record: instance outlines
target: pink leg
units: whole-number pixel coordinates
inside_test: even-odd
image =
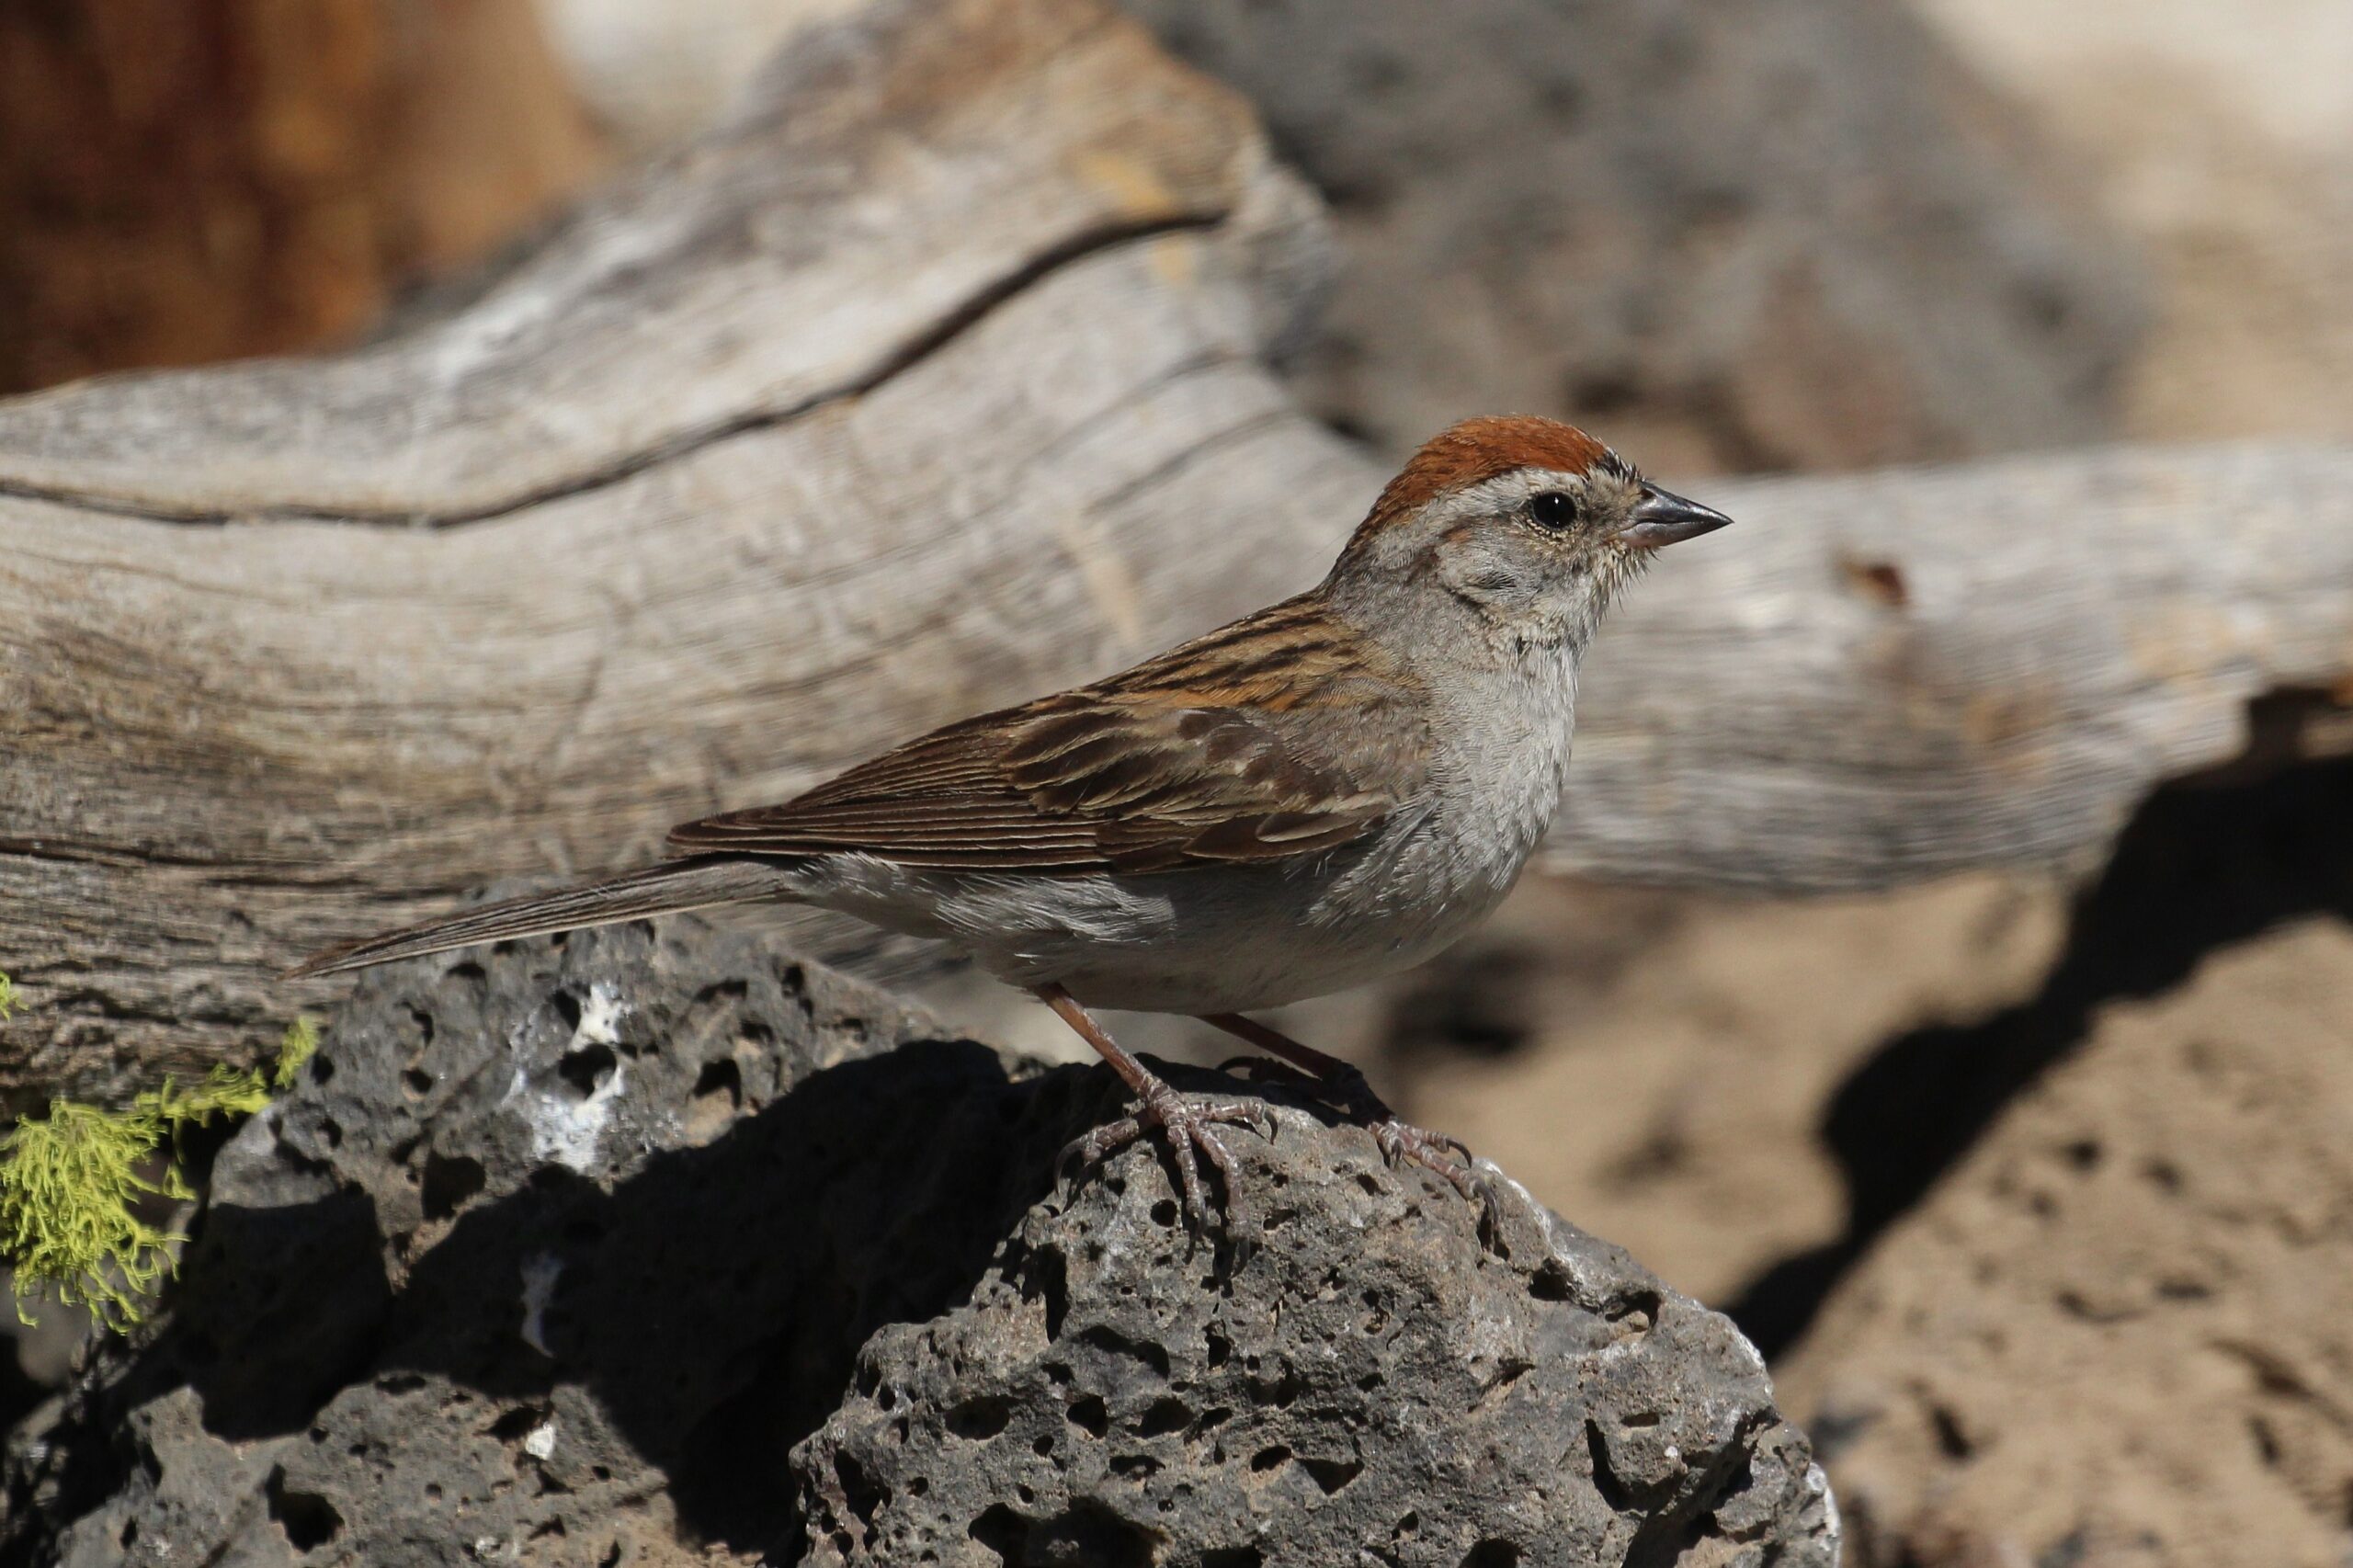
[[[1358,1069],[1347,1062],[1306,1045],[1240,1014],[1202,1015],[1202,1020],[1304,1070],[1344,1108],[1368,1121],[1385,1159],[1393,1165],[1402,1159],[1419,1164],[1448,1180],[1462,1195],[1492,1210],[1494,1199],[1474,1171],[1469,1150],[1459,1141],[1405,1123],[1373,1092]]]
[[[1224,1189],[1230,1231],[1237,1231],[1248,1215],[1232,1158],[1214,1130],[1219,1123],[1241,1123],[1271,1128],[1272,1115],[1261,1102],[1188,1100],[1117,1043],[1065,989],[1053,984],[1036,988],[1038,996],[1104,1058],[1142,1103],[1136,1114],[1108,1124],[1066,1147],[1063,1159],[1076,1155],[1084,1165],[1095,1165],[1152,1129],[1157,1129],[1175,1165],[1188,1221],[1202,1222],[1208,1211],[1197,1152],[1217,1170]]]

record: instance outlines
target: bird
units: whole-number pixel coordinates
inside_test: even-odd
[[[668,860],[326,949],[286,972],[306,978],[481,944],[727,904],[779,902],[838,910],[893,933],[943,940],[998,980],[1030,991],[1104,1058],[1134,1098],[1135,1109],[1072,1142],[1064,1156],[1088,1167],[1147,1134],[1162,1142],[1189,1221],[1208,1217],[1203,1160],[1219,1175],[1229,1226],[1243,1216],[1244,1195],[1221,1127],[1271,1124],[1263,1098],[1184,1095],[1116,1041],[1093,1015],[1097,1006],[1191,1016],[1265,1052],[1258,1075],[1305,1084],[1370,1126],[1383,1156],[1427,1166],[1471,1199],[1487,1194],[1462,1144],[1403,1121],[1345,1061],[1281,1034],[1247,1015],[1364,983],[1433,958],[1492,913],[1546,834],[1567,784],[1578,665],[1608,607],[1660,548],[1724,528],[1726,515],[1664,489],[1586,431],[1540,415],[1468,418],[1424,443],[1384,486],[1321,584],[1112,676],[918,735],[784,802],[704,817],[671,831]]]

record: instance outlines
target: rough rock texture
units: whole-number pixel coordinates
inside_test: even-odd
[[[2294,924],[2214,958],[2179,992],[2105,1010],[2082,1048],[1996,1121],[1971,1155],[1846,1279],[1782,1373],[1793,1407],[1808,1411],[1853,1523],[1856,1559],[1866,1568],[1963,1568],[2029,1562],[2086,1568],[2342,1568],[2353,1549],[2353,1067],[2344,1005],[2353,932],[2341,917]]]
[[[2109,380],[2134,343],[2143,291],[2134,262],[2007,108],[1969,77],[1904,8],[1865,0],[1784,0],[1734,6],[1593,0],[1122,0],[1178,51],[1256,99],[1279,143],[1332,200],[1349,262],[1325,335],[1302,366],[1311,403],[1397,448],[1470,407],[1522,407],[1599,421],[1656,468],[1835,466],[2083,440],[2103,433]]]
[[[1109,1108],[1108,1074],[1029,1065],[937,1031],[876,991],[779,956],[760,939],[677,920],[426,961],[365,977],[304,1083],[225,1147],[171,1314],[11,1444],[5,1562],[689,1563],[759,1560],[1222,1563],[1378,1560],[1401,1563],[1832,1563],[1836,1517],[1802,1438],[1775,1413],[1762,1364],[1729,1324],[1506,1188],[1507,1260],[1479,1248],[1466,1206],[1424,1173],[1388,1171],[1365,1133],[1287,1104],[1276,1142],[1241,1138],[1258,1223],[1247,1248],[1188,1246],[1156,1157],[1136,1149],[1066,1195],[1051,1187],[1053,1152]]]
[[[815,1562],[1412,1563],[1830,1562],[1835,1540],[1828,1501],[1800,1437],[1765,1406],[1762,1362],[1724,1319],[1665,1290],[1620,1250],[1561,1223],[1516,1190],[1508,1195],[1510,1264],[1484,1256],[1457,1201],[1428,1181],[1388,1173],[1353,1134],[1298,1137],[1308,1122],[1286,1118],[1280,1148],[1253,1151],[1249,1178],[1264,1193],[1263,1244],[1237,1271],[1190,1249],[1158,1178],[1131,1160],[1120,1179],[1144,1184],[1137,1198],[1033,1214],[966,1303],[935,1323],[890,1324],[865,1347],[850,1398],[796,1457],[797,1475],[815,1492],[806,1528]]]

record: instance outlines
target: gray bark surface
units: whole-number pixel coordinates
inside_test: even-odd
[[[17,1437],[0,1473],[0,1557],[91,1568],[198,1562],[568,1564],[1143,1562],[1181,1565],[1384,1561],[1401,1564],[1834,1563],[1836,1515],[1803,1437],[1779,1415],[1762,1363],[1731,1324],[1506,1187],[1500,1257],[1480,1244],[1473,1209],[1426,1171],[1388,1169],[1366,1131],[1277,1095],[1278,1135],[1233,1137],[1256,1224],[1194,1248],[1176,1222],[1171,1175],[1148,1145],[1057,1192],[1055,1153],[1119,1104],[1108,1069],[1042,1068],[939,1033],[884,994],[689,916],[405,963],[366,976],[304,1079],[224,1149],[167,1314]]]
[[[729,127],[592,202],[466,301],[361,353],[94,382],[0,405],[0,960],[28,1004],[0,1039],[0,1101],[18,1110],[55,1091],[113,1099],[223,1057],[257,1059],[295,1011],[335,994],[272,978],[316,946],[442,909],[457,891],[506,876],[591,871],[647,859],[673,822],[785,796],[915,731],[1101,673],[1314,581],[1379,484],[1371,461],[1297,411],[1262,363],[1293,335],[1322,275],[1314,203],[1275,165],[1245,109],[1089,0],[883,0],[799,39]],[[2249,449],[2105,453],[1849,478],[1706,487],[1743,525],[1669,556],[1606,628],[1582,699],[1577,758],[1550,863],[1601,874],[1785,889],[1866,887],[1972,867],[2090,859],[2154,782],[2236,756],[2255,699],[2287,689],[2343,695],[2353,655],[2353,453]]]

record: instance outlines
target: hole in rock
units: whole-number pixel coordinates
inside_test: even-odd
[[[1009,1423],[1011,1412],[1010,1403],[1002,1396],[987,1395],[963,1402],[951,1410],[946,1421],[949,1430],[960,1437],[975,1440],[993,1438],[1002,1433]]]
[[[1169,1396],[1156,1401],[1145,1411],[1136,1428],[1139,1435],[1145,1437],[1158,1437],[1181,1430],[1191,1422],[1191,1410],[1180,1400]]]
[[[1326,1496],[1336,1494],[1347,1486],[1362,1472],[1363,1465],[1358,1461],[1313,1459],[1302,1456],[1297,1460]]]
[[[733,1107],[740,1108],[744,1102],[741,1069],[732,1058],[721,1058],[705,1063],[698,1076],[693,1091],[694,1097],[700,1099],[724,1095]]]
[[[424,1215],[429,1220],[448,1219],[468,1199],[483,1191],[486,1184],[486,1170],[480,1161],[464,1155],[445,1156],[437,1153],[426,1155],[423,1173],[421,1197]]]
[[[558,1074],[582,1099],[585,1099],[606,1085],[616,1070],[618,1059],[612,1048],[600,1043],[591,1043],[565,1053],[558,1062]]]
[[[343,1517],[323,1495],[287,1488],[284,1467],[273,1467],[264,1488],[267,1512],[296,1553],[305,1553],[329,1543],[340,1533],[344,1524]]]
[[[1026,1548],[1029,1531],[1029,1523],[1006,1504],[1000,1503],[990,1506],[968,1526],[968,1533],[972,1540],[997,1556],[1001,1562],[1016,1568],[1029,1561]]]

